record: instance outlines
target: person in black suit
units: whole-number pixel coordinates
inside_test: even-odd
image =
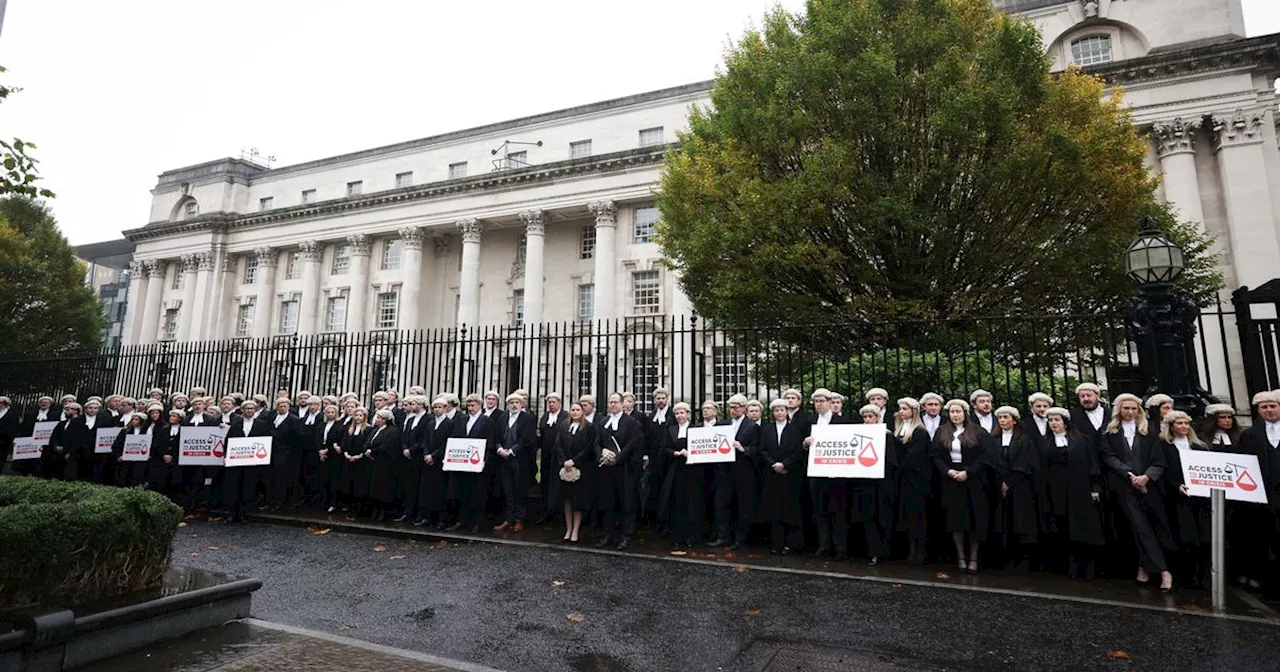
[[[669,404],[670,395],[666,388],[658,388],[652,393],[654,411],[647,417],[646,428],[646,454],[649,459],[645,467],[646,499],[642,508],[649,520],[661,533],[665,534],[669,531],[668,522],[662,514],[666,509],[662,493],[670,463],[664,446],[666,438],[668,424],[673,421],[672,413]]]
[[[6,396],[0,396],[0,470],[9,461],[12,451],[15,438],[19,435],[22,423],[16,411],[12,409],[11,399]]]
[[[1240,434],[1237,452],[1258,457],[1261,474],[1255,480],[1267,491],[1267,504],[1252,504],[1238,509],[1239,525],[1248,524],[1253,531],[1250,542],[1242,551],[1247,557],[1239,573],[1245,577],[1250,587],[1260,587],[1264,595],[1273,598],[1280,593],[1280,574],[1277,570],[1277,561],[1272,559],[1274,554],[1280,554],[1280,536],[1277,532],[1277,521],[1280,510],[1280,392],[1270,391],[1257,393],[1252,400],[1258,419],[1247,429]]]
[[[447,529],[451,531],[464,530],[474,534],[479,531],[480,520],[484,512],[484,500],[486,492],[483,486],[483,474],[466,472],[450,472],[448,491],[454,510],[454,523]],[[485,460],[488,464],[497,457],[493,449],[495,444],[493,424],[489,416],[481,411],[481,396],[471,393],[464,400],[466,415],[455,420],[452,438],[484,439],[486,443]]]
[[[559,467],[554,476],[557,481],[563,481],[555,491],[561,500],[566,529],[563,541],[577,544],[584,513],[591,510],[594,492],[594,483],[597,466],[595,454],[596,440],[596,428],[586,421],[582,404],[574,403],[567,414],[567,419],[556,423],[553,429],[556,433],[554,457],[546,458]],[[577,479],[571,481],[563,480],[564,476],[576,470]]]
[[[994,412],[997,425],[992,435],[998,456],[998,482],[991,488],[993,503],[993,521],[1002,533],[1009,566],[1016,571],[1027,571],[1039,537],[1041,517],[1038,485],[1043,481],[1041,451],[1019,422],[1021,413],[1013,406],[1002,406]]]
[[[1110,408],[1101,403],[1101,387],[1094,383],[1086,382],[1078,385],[1075,390],[1079,402],[1079,406],[1071,410],[1071,424],[1076,430],[1097,447],[1100,446],[1100,437],[1105,431],[1111,420]]]
[[[666,424],[666,436],[662,449],[667,455],[664,460],[669,466],[661,498],[663,518],[669,523],[674,545],[678,548],[688,548],[701,540],[706,519],[703,489],[705,465],[687,463],[688,453],[688,432],[691,426],[691,410],[688,404],[681,402],[674,405],[672,421]]]
[[[229,523],[239,523],[244,521],[244,507],[256,498],[257,485],[269,467],[255,466],[242,466],[225,469],[223,477],[223,504],[230,512]],[[257,404],[252,400],[246,400],[241,404],[239,416],[234,418],[228,428],[226,439],[253,437],[273,437],[272,453],[276,450],[272,423],[261,418]]]
[[[339,418],[339,408],[335,405],[329,405],[324,408],[322,421],[317,432],[318,442],[308,451],[315,453],[319,464],[317,476],[322,506],[329,513],[335,512],[337,504],[337,496],[342,476],[343,457],[342,444],[346,428]]]
[[[115,470],[112,455],[108,453],[97,454],[97,430],[102,429],[110,429],[117,426],[114,418],[110,415],[102,412],[102,402],[96,397],[91,397],[84,405],[84,413],[81,418],[85,424],[90,443],[89,448],[81,453],[78,458],[78,479],[101,484],[114,485]]]
[[[394,522],[414,522],[419,519],[418,506],[418,495],[424,462],[423,458],[428,428],[431,423],[426,413],[426,399],[411,393],[404,398],[403,403],[406,413],[404,417],[401,435],[401,449],[399,471],[396,496],[401,508],[400,514]]]
[[[616,542],[618,550],[627,550],[635,533],[639,491],[639,482],[642,472],[644,441],[641,427],[633,418],[623,412],[622,397],[618,392],[608,397],[608,414],[603,417],[597,416],[599,474],[598,481],[598,502],[600,510],[596,517],[594,534],[598,548]]]
[[[174,408],[161,415],[167,419],[167,424],[161,423],[152,433],[151,459],[148,466],[148,480],[150,489],[164,493],[177,504],[180,499],[182,476],[179,466],[180,438],[182,423],[186,416],[186,410]]]
[[[374,414],[373,428],[366,446],[366,455],[372,460],[373,468],[370,496],[375,508],[371,522],[382,522],[394,511],[395,503],[397,472],[404,462],[400,432],[396,426],[394,413],[388,408],[384,407]]]
[[[747,419],[745,415],[747,400],[743,394],[732,395],[728,401],[729,417],[728,424],[735,458],[733,463],[714,464],[714,501],[717,538],[710,546],[729,545],[736,551],[745,547],[751,526],[755,519],[759,496],[758,470],[759,466],[759,426]]]
[[[1043,519],[1047,520],[1045,540],[1055,547],[1049,552],[1067,551],[1067,577],[1090,580],[1094,579],[1096,550],[1105,544],[1104,530],[1098,509],[1102,488],[1102,475],[1093,442],[1075,429],[1070,422],[1071,412],[1057,407],[1048,410],[1050,436],[1046,440],[1048,454],[1045,477],[1047,494]]]
[[[972,406],[971,421],[982,429],[990,434],[994,435],[1000,431],[993,410],[994,406],[992,394],[984,389],[978,389],[971,392],[969,402]]]
[[[760,459],[765,466],[760,507],[761,518],[769,523],[771,528],[771,553],[784,555],[804,547],[801,497],[804,475],[803,466],[807,458],[803,443],[808,431],[808,425],[800,425],[790,420],[791,411],[787,400],[775,399],[770,405],[771,421],[764,422],[760,429]]]
[[[44,449],[41,460],[42,475],[46,478],[57,480],[78,480],[80,458],[86,451],[91,455],[94,448],[93,440],[80,415],[82,409],[80,404],[73,401],[66,404],[63,408],[64,419],[60,420],[53,431],[48,444]]]
[[[849,525],[848,508],[850,489],[850,479],[840,478],[822,478],[817,477],[807,479],[812,503],[813,517],[817,527],[818,545],[815,555],[833,554],[839,559],[848,558],[848,529]],[[810,427],[816,426],[848,424],[849,419],[834,414],[830,409],[830,392],[824,388],[819,388],[810,395],[816,412]],[[803,441],[806,453],[813,442],[813,438],[810,434]]]
[[[990,474],[994,466],[994,443],[992,437],[971,422],[969,404],[956,398],[943,405],[947,420],[938,428],[933,441],[934,462],[942,478],[941,501],[948,531],[952,534],[959,569],[971,573],[977,572],[980,545],[986,541],[990,525]]]
[[[504,499],[504,521],[493,528],[496,533],[510,529],[517,534],[523,530],[527,495],[526,480],[523,475],[528,467],[528,456],[533,453],[536,443],[536,426],[534,418],[522,409],[523,399],[519,394],[513,393],[507,397],[508,410],[503,426],[499,427],[495,453],[497,457],[496,469],[499,475]]]
[[[268,419],[272,426],[272,445],[267,506],[270,510],[278,510],[290,501],[300,473],[301,455],[305,438],[300,419],[292,411],[291,401],[286,397],[279,397],[274,404],[276,413]]]
[[[1141,401],[1133,394],[1120,394],[1114,401],[1116,412],[1102,437],[1102,442],[1105,449],[1104,458],[1112,493],[1132,532],[1140,556],[1136,579],[1142,586],[1149,582],[1149,572],[1160,573],[1160,587],[1163,593],[1172,590],[1173,578],[1166,560],[1164,550],[1173,548],[1173,541],[1160,491],[1167,461],[1154,433],[1149,431],[1146,415],[1142,412]]]
[[[323,445],[323,427],[325,422],[321,397],[308,394],[306,405],[300,411],[299,422],[302,435],[299,452],[300,471],[296,487],[300,486],[303,502],[306,506],[313,507],[319,504],[323,498],[323,479],[325,464],[321,462],[319,446]]]
[[[448,416],[452,406],[447,398],[442,395],[431,402],[432,415],[423,421],[424,438],[418,458],[422,464],[422,469],[417,496],[418,519],[413,522],[416,527],[432,524],[438,529],[444,529],[446,525],[445,519],[446,509],[445,505],[446,481],[443,469],[443,462],[448,440],[452,434],[455,421]]]
[[[886,428],[884,452],[879,457],[884,460],[884,477],[879,479],[852,479],[851,488],[850,521],[862,527],[866,544],[869,567],[888,559],[894,516],[896,511],[898,458],[893,433]],[[858,410],[862,423],[868,425],[883,424],[883,410],[877,404],[869,403]]]
[[[128,417],[127,423],[113,443],[113,458],[116,462],[117,475],[115,482],[122,487],[146,486],[147,466],[146,461],[125,461],[123,457],[125,440],[128,435],[148,435],[152,430],[145,415],[140,413],[130,413]]]
[[[1025,431],[1037,444],[1041,444],[1048,435],[1048,422],[1046,414],[1048,409],[1054,406],[1054,399],[1043,392],[1035,392],[1028,397],[1028,407],[1031,412],[1023,422]]]
[[[899,459],[897,482],[896,529],[906,535],[908,542],[908,564],[915,565],[923,564],[927,560],[930,501],[933,490],[933,467],[930,437],[921,420],[921,404],[914,398],[906,397],[898,400],[898,416],[894,425],[894,447]]]
[[[221,467],[180,465],[176,468],[184,494],[184,508],[188,511],[195,510],[200,503],[211,501],[206,490],[213,484],[213,472]],[[206,411],[206,401],[202,396],[192,399],[189,411],[182,420],[181,427],[217,427],[219,416]]]
[[[545,396],[546,411],[536,422],[537,448],[540,459],[540,483],[542,498],[545,510],[542,522],[548,522],[557,516],[560,509],[557,503],[561,501],[559,490],[563,484],[559,477],[560,465],[563,461],[558,459],[556,445],[559,439],[560,426],[569,420],[569,413],[562,408],[562,398],[559,393],[551,392]]]

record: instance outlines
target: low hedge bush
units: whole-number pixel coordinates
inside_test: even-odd
[[[31,605],[66,606],[152,587],[160,582],[169,564],[172,542],[184,512],[162,495],[139,488],[118,488],[78,482],[49,481],[32,477],[0,476],[0,607]]]

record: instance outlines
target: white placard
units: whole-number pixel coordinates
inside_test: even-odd
[[[481,473],[484,468],[484,460],[487,441],[483,439],[461,438],[449,438],[444,456],[443,471],[452,471],[474,473]]]
[[[114,441],[118,436],[121,430],[120,428],[99,428],[95,430],[95,454],[111,454]]]
[[[23,437],[19,438],[15,438],[13,447],[12,460],[37,459],[41,457],[44,445],[34,437]]]
[[[42,446],[48,445],[51,436],[58,423],[57,421],[48,421],[44,422],[35,422],[34,429],[32,437]]]
[[[226,452],[226,428],[207,426],[183,426],[180,431],[178,464],[182,466],[222,466],[224,462],[224,456]],[[158,428],[152,431],[166,431],[168,428]]]
[[[1191,450],[1179,450],[1184,481],[1191,496],[1210,497],[1213,490],[1223,490],[1227,499],[1267,504],[1266,488],[1262,486],[1258,458],[1252,455]]]
[[[686,462],[691,465],[713,463],[720,463],[733,462],[736,458],[732,444],[734,439],[731,433],[733,429],[732,425],[708,427],[698,427],[690,426],[687,432],[687,448],[689,452]]]
[[[269,465],[271,457],[272,437],[250,437],[234,438],[226,440],[226,454],[224,466],[229,467]]]
[[[813,441],[809,448],[807,475],[811,477],[883,479],[885,470],[884,462],[886,431],[886,424],[843,424],[815,426],[810,430]]]
[[[152,437],[150,434],[128,434],[125,438],[122,457],[124,461],[146,461],[150,456],[150,452]]]

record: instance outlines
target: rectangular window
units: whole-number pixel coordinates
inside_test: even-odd
[[[577,319],[581,322],[588,322],[594,319],[594,284],[583,284],[578,286],[578,297]]]
[[[264,211],[272,209],[273,205],[273,197],[265,197],[259,199],[259,210]]]
[[[245,259],[245,265],[242,280],[242,284],[250,285],[255,284],[258,270],[258,260],[256,255],[248,255]]]
[[[713,365],[712,398],[722,402],[732,395],[745,392],[747,385],[747,354],[744,350],[731,346],[716,346],[713,350]]]
[[[254,315],[254,304],[243,304],[238,306],[235,333],[236,337],[248,337],[250,334],[252,322]]]
[[[524,316],[524,289],[513,290],[512,305],[512,326],[523,326]]]
[[[347,183],[346,188],[346,193],[348,197],[357,196],[362,194],[362,181],[352,181]]]
[[[185,285],[185,275],[181,263],[174,263],[172,265],[174,272],[171,284],[171,289],[178,290],[183,289]]]
[[[395,184],[396,188],[408,187],[413,185],[413,174],[412,170],[407,172],[397,173],[395,177]]]
[[[347,307],[347,298],[344,296],[336,296],[327,298],[325,317],[325,325],[326,331],[332,332],[343,331],[345,328],[345,322]]]
[[[172,340],[176,339],[177,329],[178,331],[179,309],[167,309],[165,312],[163,325],[164,335],[164,340]]]
[[[328,391],[335,391],[340,389],[340,377],[341,362],[337,359],[323,359],[320,365],[320,389]]]
[[[398,292],[385,292],[378,295],[378,305],[377,328],[382,329],[393,329],[397,327],[398,321]]]
[[[657,349],[633,349],[631,353],[631,389],[647,391],[657,389],[660,385],[660,362]],[[646,413],[650,412],[651,395],[644,393],[639,393],[635,407]]]
[[[570,158],[574,159],[590,157],[592,154],[592,141],[589,139],[570,143]]]
[[[331,275],[342,275],[347,273],[350,268],[352,249],[350,244],[342,244],[335,247],[334,255],[331,268]]]
[[[659,271],[640,271],[632,274],[633,313],[639,315],[657,314],[661,312]]]
[[[448,168],[448,179],[457,179],[467,177],[467,170],[468,166],[467,162],[451,163]]]
[[[592,394],[593,366],[594,359],[592,355],[579,355],[575,357],[575,379],[578,396]]]
[[[283,301],[281,307],[281,314],[279,328],[280,334],[291,334],[297,332],[299,311],[299,302],[295,300]]]
[[[287,255],[285,278],[287,280],[293,280],[301,277],[301,255],[297,252],[289,252]]]
[[[316,198],[316,189],[308,189],[301,192],[301,204],[307,204],[315,202]]]
[[[639,130],[639,143],[640,147],[647,147],[664,144],[664,128],[660,126]]]
[[[580,235],[580,259],[593,259],[596,247],[596,228],[594,224],[590,224],[582,227]]]
[[[654,236],[655,227],[658,221],[659,212],[656,206],[641,206],[634,209],[634,235],[633,242],[639,244],[651,242]]]
[[[381,263],[381,270],[396,270],[400,268],[403,243],[400,239],[386,239],[383,245],[383,253]]]
[[[526,151],[510,152],[507,157],[507,169],[514,169],[523,168],[529,166]]]
[[[1109,35],[1093,35],[1072,41],[1070,46],[1072,61],[1075,64],[1084,66],[1112,61],[1112,53]]]

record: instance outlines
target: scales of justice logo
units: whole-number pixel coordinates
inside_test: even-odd
[[[225,454],[225,438],[215,438],[212,447],[212,455],[216,458],[223,458]]]
[[[467,460],[473,465],[478,465],[481,461],[480,452],[478,448],[473,448]]]
[[[872,439],[866,437],[862,437],[863,445],[857,456],[858,463],[864,467],[873,467],[878,461],[878,454],[874,446]]]
[[[1257,489],[1258,486],[1256,480],[1251,477],[1246,467],[1231,463],[1226,463],[1224,469],[1224,473],[1231,475],[1238,471],[1238,475],[1235,475],[1234,482],[1239,489],[1245,492],[1251,492]]]

